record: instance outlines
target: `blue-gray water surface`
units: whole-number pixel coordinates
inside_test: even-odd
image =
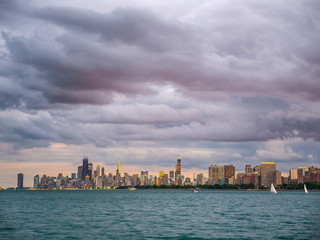
[[[135,191],[121,190],[103,190],[99,191],[0,191],[0,239],[320,239],[320,192],[314,192],[307,194],[300,192],[281,192],[274,194],[267,192],[243,191],[200,191],[196,193],[186,190],[139,190]]]

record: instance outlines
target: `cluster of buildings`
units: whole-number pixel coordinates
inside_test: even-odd
[[[171,170],[168,174],[163,171],[159,171],[159,176],[149,175],[148,171],[141,171],[140,175],[138,174],[129,175],[128,173],[121,174],[121,162],[117,161],[117,169],[115,174],[110,173],[106,173],[104,167],[100,168],[100,165],[96,165],[96,170],[93,169],[93,164],[89,162],[88,156],[84,156],[81,166],[78,166],[78,173],[71,173],[71,177],[65,176],[61,173],[56,177],[51,177],[44,174],[40,179],[39,175],[34,176],[33,188],[38,189],[105,189],[121,187],[128,187],[160,185],[191,185],[196,186],[200,185],[231,184],[252,184],[257,187],[259,186],[270,187],[272,182],[275,185],[310,182],[320,182],[320,169],[313,166],[309,167],[301,167],[289,170],[289,176],[283,176],[281,172],[276,170],[276,164],[273,162],[261,162],[261,164],[253,167],[250,165],[245,165],[245,171],[236,173],[235,166],[231,165],[217,166],[210,165],[208,171],[208,177],[205,177],[203,173],[198,174],[194,173],[192,178],[183,176],[181,170],[181,158],[178,158],[175,166],[175,170]],[[23,186],[23,174],[19,172],[17,188],[22,190]]]

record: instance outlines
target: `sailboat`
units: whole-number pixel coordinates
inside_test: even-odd
[[[306,194],[308,194],[308,190],[307,189],[306,184],[304,184],[304,190]]]
[[[271,187],[270,192],[276,194],[277,192],[273,184],[274,183],[271,183]]]

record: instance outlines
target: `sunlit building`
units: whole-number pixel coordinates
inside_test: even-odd
[[[176,168],[175,173],[175,180],[177,181],[181,175],[181,158],[178,157],[177,160]]]
[[[224,184],[224,166],[210,165],[209,168],[209,184],[213,184],[211,185],[218,184]]]
[[[270,187],[273,180],[273,172],[276,171],[276,164],[273,162],[261,162],[260,168],[261,174],[261,185],[263,185],[265,187]]]
[[[305,172],[308,171],[308,168],[304,166],[303,167],[299,167],[297,170],[298,178],[298,183],[304,183],[304,180]]]
[[[229,181],[229,179],[235,178],[235,166],[231,165],[224,165],[224,173],[225,183],[230,184],[232,184]]]

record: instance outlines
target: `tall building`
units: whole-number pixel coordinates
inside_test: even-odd
[[[252,169],[251,165],[246,165],[245,168],[245,173],[247,174],[252,173]]]
[[[121,164],[120,160],[118,160],[117,165],[117,171],[121,176]]]
[[[210,165],[209,168],[209,184],[213,184],[211,185],[218,184],[224,184],[224,166]]]
[[[229,184],[229,179],[231,178],[235,178],[235,166],[231,165],[224,165],[224,173],[225,183]]]
[[[159,177],[162,177],[164,175],[164,171],[159,171]]]
[[[297,169],[293,168],[294,169],[290,169],[289,172],[289,179],[290,183],[297,183],[298,181],[298,174]]]
[[[96,174],[98,178],[100,175],[100,165],[96,165]]]
[[[76,179],[76,173],[71,173],[71,178],[72,180]]]
[[[21,173],[18,174],[17,183],[17,189],[23,189],[23,179],[24,175]]]
[[[261,166],[257,165],[253,167],[253,172],[257,173],[260,177],[261,174],[260,167]]]
[[[90,181],[92,180],[93,166],[92,162],[91,164],[90,162],[88,165],[88,174]]]
[[[89,176],[88,163],[89,165],[88,161],[88,157],[86,155],[83,159],[82,172],[81,177],[82,181],[85,181],[85,178],[88,174]]]
[[[201,173],[197,175],[197,185],[204,185],[205,183],[205,178],[203,174]]]
[[[173,180],[174,178],[174,170],[171,170],[169,173],[169,179]]]
[[[35,188],[39,188],[39,175],[35,175],[37,176],[34,176],[34,182],[33,187]]]
[[[304,180],[305,172],[308,171],[308,168],[304,166],[303,167],[299,167],[297,170],[298,178],[298,183],[304,183]]]
[[[82,178],[83,172],[83,166],[78,166],[78,169],[77,178],[83,180]]]
[[[104,176],[105,174],[105,170],[103,166],[101,169],[101,176]]]
[[[281,172],[279,171],[274,171],[273,174],[273,182],[274,186],[281,185],[282,183]]]
[[[175,180],[177,181],[181,175],[181,158],[178,157],[177,160],[176,168],[175,175]]]
[[[276,164],[273,162],[261,162],[260,168],[261,174],[261,185],[263,185],[265,187],[270,187],[273,180],[273,172],[276,171]]]

